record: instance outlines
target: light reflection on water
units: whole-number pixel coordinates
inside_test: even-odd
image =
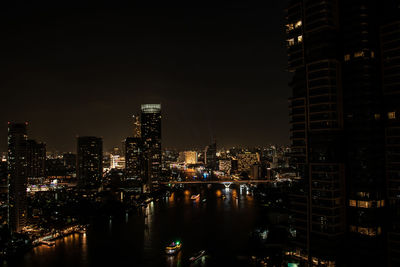
[[[138,212],[133,212],[128,215],[124,213],[120,217],[116,216],[96,220],[90,228],[87,235],[75,234],[56,241],[56,247],[39,246],[35,248],[21,259],[16,266],[72,266],[77,267],[106,265],[113,266],[208,266],[210,262],[225,265],[234,264],[235,255],[241,255],[247,246],[249,232],[253,229],[258,213],[252,196],[247,194],[247,189],[241,188],[222,189],[192,188],[182,191],[173,193],[169,196],[161,199],[157,202],[150,202],[147,206],[141,207]],[[165,246],[179,238],[183,242],[182,250],[174,257],[164,255]],[[202,249],[206,250],[209,256],[200,258],[195,264],[189,264],[189,258]],[[201,198],[197,200],[191,200],[191,195],[200,193]]]

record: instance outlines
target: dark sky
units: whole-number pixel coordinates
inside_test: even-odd
[[[214,136],[221,146],[239,145],[244,146],[265,145],[271,143],[287,144],[289,135],[288,116],[288,75],[285,70],[287,60],[284,31],[284,9],[287,1],[271,0],[268,6],[256,5],[250,1],[236,1],[211,7],[177,6],[159,6],[154,2],[147,6],[124,7],[113,4],[80,5],[66,4],[36,6],[23,4],[0,10],[0,57],[1,75],[0,150],[6,151],[7,121],[29,121],[29,137],[46,142],[49,150],[75,151],[75,135],[95,135],[104,137],[105,149],[120,145],[122,140],[132,132],[131,115],[139,111],[140,103],[163,103],[163,146],[181,148],[204,147]]]

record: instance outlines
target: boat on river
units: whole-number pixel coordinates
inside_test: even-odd
[[[175,241],[177,242],[172,242],[170,245],[166,246],[165,250],[166,254],[171,255],[173,255],[179,252],[181,248],[182,245],[180,241]]]
[[[200,199],[200,194],[196,194],[198,195],[193,195],[191,196],[191,200],[196,200]]]
[[[189,257],[189,261],[194,262],[196,261],[205,255],[205,250],[202,250],[200,251],[194,255],[190,258]]]

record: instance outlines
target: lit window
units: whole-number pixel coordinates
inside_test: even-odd
[[[369,201],[358,201],[358,207],[363,208],[370,208],[371,206],[371,202]]]
[[[375,56],[374,51],[371,51],[371,58],[375,58]]]
[[[362,57],[364,57],[364,51],[357,51],[359,52],[355,52],[354,55],[355,58]]]
[[[374,114],[375,121],[376,120],[380,120],[381,116],[380,114]]]
[[[295,27],[296,28],[303,26],[302,25],[302,21],[300,20],[296,22]]]
[[[286,27],[287,27],[287,31],[290,31],[294,29],[294,28],[293,24],[287,24]]]
[[[378,201],[377,202],[377,207],[379,208],[380,207],[384,207],[385,205],[385,204],[384,200],[380,200]]]
[[[303,38],[301,34],[299,37],[298,35],[298,43],[301,43],[303,40]]]
[[[396,119],[396,113],[394,112],[388,112],[388,119]]]
[[[351,207],[356,207],[357,205],[357,201],[355,200],[351,200],[350,199],[349,204]]]
[[[289,46],[293,46],[295,44],[294,39],[293,37],[292,39],[288,39],[288,44]]]
[[[348,54],[344,56],[344,60],[347,61],[349,61],[351,57],[350,54]]]

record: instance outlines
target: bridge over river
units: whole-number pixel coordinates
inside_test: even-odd
[[[191,181],[176,181],[162,182],[160,183],[165,185],[186,184],[221,184],[225,185],[225,187],[229,188],[231,184],[241,184],[239,185],[246,184],[265,184],[276,183],[276,181],[266,180],[218,180],[208,181],[195,180]]]

